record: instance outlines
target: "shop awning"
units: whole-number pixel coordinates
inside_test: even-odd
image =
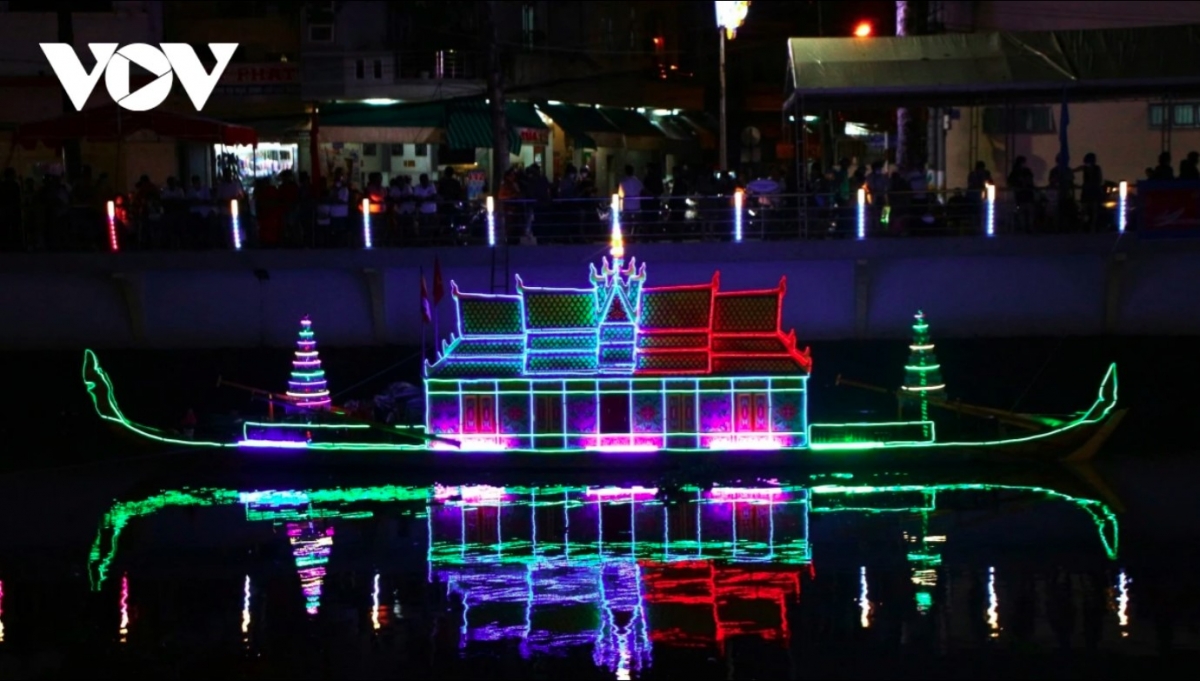
[[[539,108],[544,112],[571,137],[576,147],[584,149],[595,149],[601,146],[616,146],[614,145],[601,145],[596,138],[621,134],[619,129],[596,108],[588,106],[580,106],[556,103],[552,104],[540,104]]]
[[[148,131],[160,136],[185,141],[233,145],[256,145],[259,139],[255,129],[211,119],[162,111],[130,112],[114,104],[67,115],[57,118],[18,126],[13,135],[13,142],[31,150],[40,144],[50,147],[60,147],[67,140],[118,141],[140,132]]]
[[[600,107],[600,112],[624,135],[626,148],[633,150],[656,151],[661,149],[666,139],[664,133],[647,118],[635,110],[612,107]]]
[[[1200,47],[1200,24],[1125,29],[947,34],[897,38],[796,38],[789,40],[790,80],[794,90],[786,107],[803,106],[808,109],[894,106],[908,104],[924,106],[965,106],[990,102],[1060,102],[1065,94],[1072,101],[1100,101],[1131,97],[1200,95],[1200,61],[1194,58]]]
[[[441,142],[446,116],[446,104],[442,102],[424,102],[376,106],[360,104],[339,103],[322,105],[319,110],[319,135],[322,142],[402,144],[429,144]]]
[[[485,100],[471,100],[454,103],[448,107],[447,128],[447,142],[452,149],[465,149],[490,148],[493,144],[493,126],[490,106]],[[506,107],[506,122],[508,127],[509,147],[510,153],[518,153],[521,147],[520,129],[548,130],[532,104],[525,102],[507,102]]]

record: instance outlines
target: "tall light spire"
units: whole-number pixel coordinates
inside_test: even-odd
[[[619,271],[620,267],[620,261],[623,260],[624,254],[623,238],[620,226],[620,218],[621,198],[619,194],[615,194],[612,198],[612,231],[610,241],[610,254],[614,261],[613,268]]]

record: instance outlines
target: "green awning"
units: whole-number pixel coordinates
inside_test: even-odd
[[[490,106],[485,100],[473,100],[450,105],[446,130],[448,144],[453,149],[491,148],[493,142],[493,128]],[[521,139],[518,129],[548,129],[531,104],[524,102],[507,102],[506,113],[510,153],[518,153],[521,148]]]
[[[603,107],[598,110],[622,133],[627,136],[644,137],[664,137],[664,133],[647,118],[635,110],[612,107]]]
[[[326,104],[321,106],[319,112],[320,125],[332,127],[385,127],[408,128],[444,128],[446,115],[446,104],[441,102],[427,102],[425,103],[397,104],[379,106],[345,103]]]
[[[617,127],[601,114],[599,110],[593,107],[568,105],[564,104],[545,104],[538,106],[573,139],[576,147],[588,149],[597,149],[597,141],[588,133],[620,133]]]

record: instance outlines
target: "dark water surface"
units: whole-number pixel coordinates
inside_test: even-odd
[[[1200,658],[1200,500],[1191,431],[1198,409],[1189,398],[1195,342],[1148,340],[941,343],[938,350],[953,397],[1032,410],[1071,410],[1089,405],[1108,360],[1121,363],[1121,399],[1134,410],[1101,458],[1090,468],[985,466],[894,470],[715,472],[675,471],[484,474],[477,472],[315,474],[286,470],[253,473],[218,466],[203,453],[164,452],[126,444],[95,424],[79,387],[77,355],[6,356],[17,404],[0,423],[6,437],[0,486],[0,678],[1022,678],[1192,678]],[[245,409],[245,397],[215,391],[216,374],[258,385],[287,379],[288,353],[102,353],[127,413],[144,422],[167,423],[185,409]],[[893,385],[904,356],[890,344],[814,347],[813,418],[884,414],[893,406],[831,386],[837,373]],[[322,350],[335,392],[404,357],[401,351]],[[403,378],[403,368],[362,390]]]

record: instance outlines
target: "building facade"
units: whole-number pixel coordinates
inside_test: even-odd
[[[1121,101],[1069,104],[1071,165],[1078,165],[1085,153],[1095,153],[1106,180],[1135,182],[1145,178],[1145,169],[1156,165],[1160,151],[1173,151],[1175,166],[1189,151],[1200,150],[1200,102],[1141,99]],[[960,108],[945,120],[947,187],[964,187],[975,162],[984,161],[1001,187],[1016,156],[1025,156],[1039,186],[1047,184],[1059,150],[1060,104],[1019,107],[1009,119],[1003,107]],[[944,3],[944,25],[947,31],[1038,31],[1108,29],[1200,23],[1200,4],[1153,1],[1130,3],[1093,3],[1074,1],[1047,3],[1007,0],[1003,2]]]

